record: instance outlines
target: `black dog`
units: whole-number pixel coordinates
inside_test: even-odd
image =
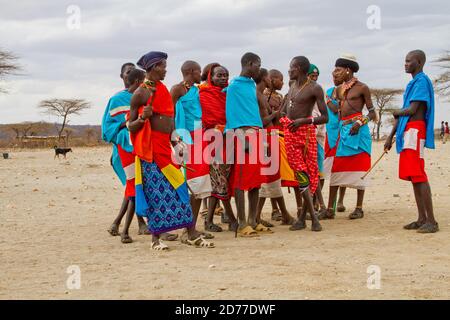
[[[54,158],[55,160],[57,156],[59,160],[59,155],[63,155],[65,160],[66,158],[66,154],[69,152],[73,152],[71,148],[60,148],[56,146],[54,146],[55,154]]]

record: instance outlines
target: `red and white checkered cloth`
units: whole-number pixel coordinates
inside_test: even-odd
[[[296,132],[292,132],[286,127],[293,121],[284,116],[280,121],[284,128],[286,150],[289,164],[294,171],[307,173],[310,180],[310,184],[309,188],[311,193],[315,193],[319,182],[319,173],[317,159],[317,148],[316,127],[311,124],[299,126]]]

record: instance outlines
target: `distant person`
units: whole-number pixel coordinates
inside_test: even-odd
[[[444,139],[444,143],[446,142],[448,138],[450,133],[449,130],[448,122],[445,122],[445,130]]]
[[[443,144],[444,143],[446,142],[444,140],[445,136],[445,123],[443,120],[441,123],[440,138]]]

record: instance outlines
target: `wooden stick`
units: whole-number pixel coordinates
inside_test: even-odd
[[[378,163],[384,156],[384,155],[388,153],[389,152],[385,150],[377,160],[371,167],[361,178],[362,179],[364,179],[371,171]]]

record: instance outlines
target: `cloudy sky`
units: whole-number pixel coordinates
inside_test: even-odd
[[[74,124],[99,124],[106,104],[110,96],[122,88],[122,83],[119,74],[121,64],[128,61],[136,62],[142,54],[152,50],[168,52],[168,74],[165,81],[168,87],[181,80],[180,67],[184,59],[196,60],[202,65],[216,61],[228,67],[232,76],[239,74],[240,58],[247,50],[261,55],[263,67],[280,69],[287,77],[288,64],[293,56],[305,55],[319,67],[321,74],[318,82],[326,88],[331,86],[331,74],[336,58],[343,52],[350,52],[357,56],[360,63],[359,79],[372,87],[404,88],[410,78],[404,71],[404,56],[410,50],[419,48],[424,50],[431,61],[450,48],[450,4],[448,0],[436,1],[404,1],[403,5],[390,1],[362,0],[358,1],[250,0],[236,0],[208,1],[204,0],[88,1],[36,1],[26,0],[14,1],[0,0],[0,47],[19,55],[24,75],[10,77],[1,85],[9,90],[9,94],[0,94],[0,123],[41,120],[52,121],[57,119],[39,113],[36,107],[43,98],[80,98],[91,101],[93,108],[70,120]],[[436,101],[436,123],[442,119],[450,120],[450,104],[439,97]],[[441,70],[430,62],[424,69],[433,79]],[[379,29],[373,28],[377,24],[375,11],[371,11],[374,4],[380,11]]]

